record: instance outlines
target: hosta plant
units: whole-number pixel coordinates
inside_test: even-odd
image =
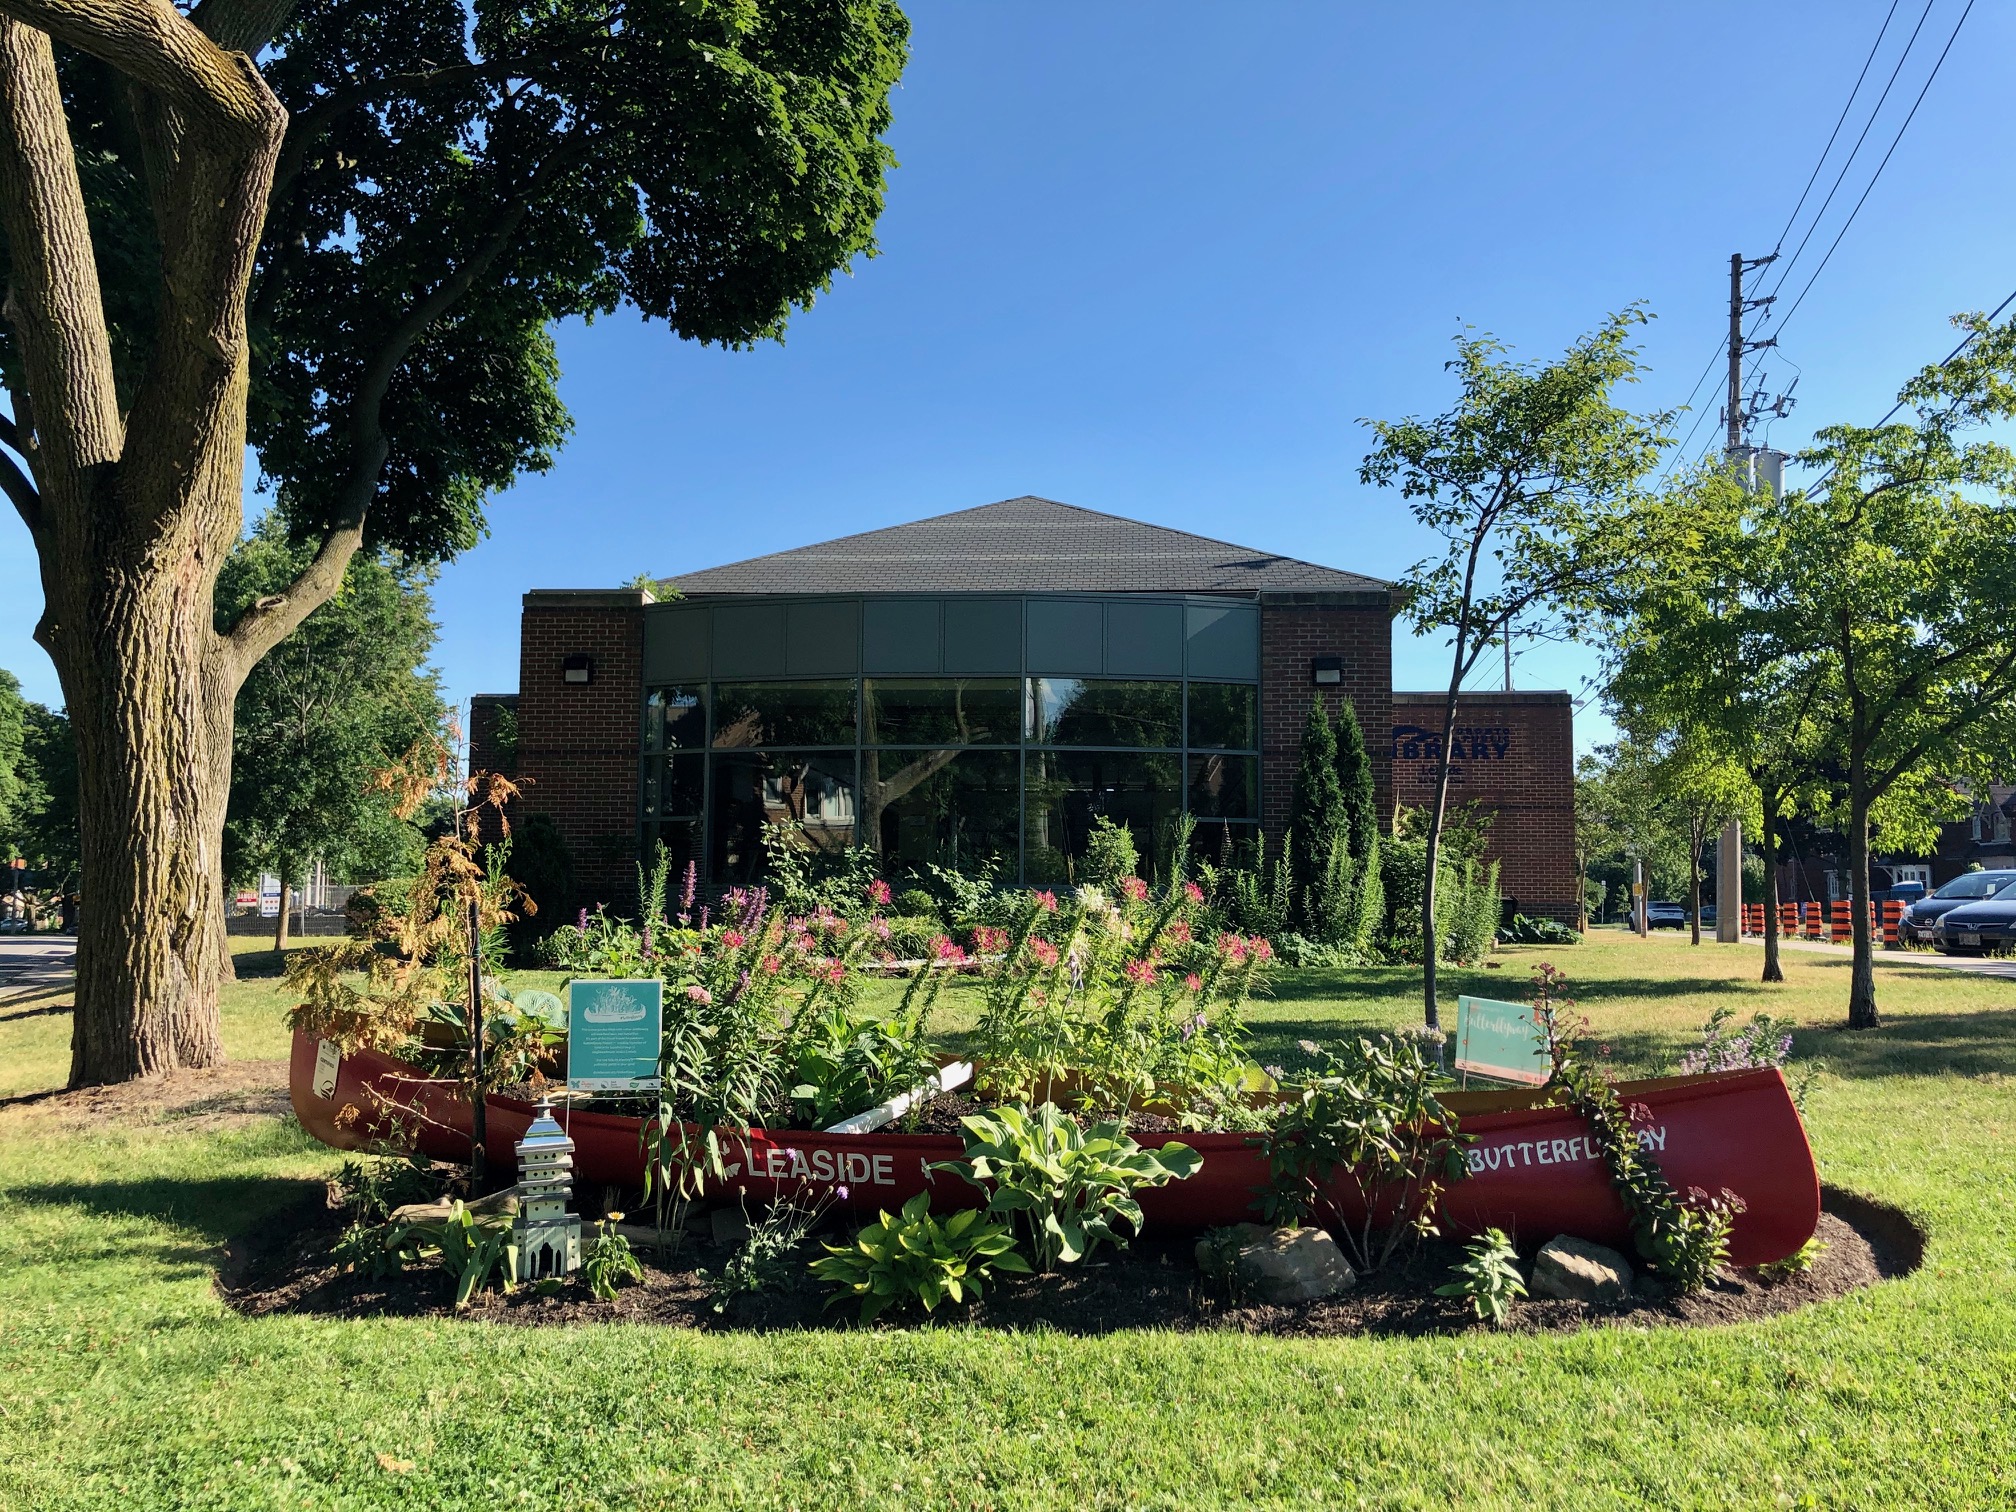
[[[830,1253],[810,1264],[812,1273],[837,1288],[827,1306],[858,1298],[864,1324],[890,1307],[919,1303],[928,1314],[944,1299],[959,1303],[983,1293],[986,1278],[995,1270],[1026,1273],[1030,1266],[1014,1248],[1013,1233],[1007,1224],[988,1222],[978,1209],[963,1209],[940,1221],[929,1212],[929,1194],[922,1192],[906,1202],[899,1217],[881,1211],[876,1222],[860,1230],[851,1246],[825,1246]]]
[[[1088,1129],[1047,1102],[1033,1111],[1013,1106],[964,1118],[966,1159],[938,1164],[989,1191],[988,1213],[1005,1216],[1025,1230],[1042,1271],[1081,1259],[1104,1240],[1122,1247],[1142,1227],[1142,1214],[1133,1191],[1189,1177],[1203,1163],[1196,1150],[1174,1141],[1157,1150],[1144,1149],[1126,1134],[1119,1120],[1102,1121]]]
[[[1513,1245],[1502,1229],[1488,1228],[1466,1245],[1464,1259],[1451,1267],[1453,1281],[1436,1288],[1436,1295],[1465,1298],[1478,1319],[1502,1325],[1514,1300],[1527,1294]]]

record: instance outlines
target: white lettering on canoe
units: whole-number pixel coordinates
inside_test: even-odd
[[[1464,1151],[1469,1171],[1474,1174],[1534,1166],[1594,1162],[1602,1158],[1590,1135],[1581,1135],[1571,1138],[1494,1142],[1483,1140]],[[1657,1126],[1638,1130],[1640,1148],[1653,1152],[1664,1152],[1667,1147],[1667,1127]]]

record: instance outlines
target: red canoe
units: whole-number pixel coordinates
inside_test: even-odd
[[[1619,1095],[1650,1112],[1641,1136],[1675,1187],[1734,1191],[1746,1205],[1731,1234],[1731,1261],[1746,1267],[1792,1255],[1813,1235],[1820,1210],[1819,1180],[1801,1122],[1780,1072],[1768,1068],[1619,1084]],[[1470,1175],[1445,1194],[1445,1216],[1460,1235],[1500,1226],[1522,1243],[1568,1234],[1630,1251],[1629,1219],[1579,1116],[1527,1090],[1451,1093],[1444,1098],[1475,1142],[1467,1148]],[[872,1214],[926,1190],[945,1209],[977,1205],[979,1189],[929,1165],[964,1154],[958,1137],[881,1132],[853,1135],[791,1130],[747,1130],[726,1138],[729,1187],[756,1202],[847,1187],[844,1206]],[[385,1055],[366,1051],[335,1059],[333,1046],[296,1032],[290,1076],[293,1107],[307,1132],[335,1148],[358,1149],[392,1129],[393,1109],[418,1118],[420,1147],[434,1159],[467,1160],[471,1146],[471,1109],[453,1088]],[[1245,1133],[1173,1135],[1205,1157],[1192,1178],[1137,1194],[1150,1226],[1194,1230],[1252,1220],[1254,1189],[1266,1181],[1266,1164]],[[566,1119],[576,1147],[577,1188],[641,1188],[646,1164],[639,1119],[575,1111]],[[493,1095],[488,1102],[486,1150],[492,1169],[509,1172],[534,1107],[521,1100]]]

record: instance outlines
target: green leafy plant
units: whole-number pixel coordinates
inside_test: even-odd
[[[438,1263],[456,1279],[455,1308],[465,1308],[476,1291],[488,1289],[492,1279],[500,1277],[505,1292],[515,1290],[517,1275],[517,1251],[508,1214],[478,1215],[458,1200],[445,1220],[415,1227],[416,1234],[425,1234],[427,1243],[436,1251]]]
[[[900,1218],[883,1212],[847,1246],[826,1246],[829,1254],[811,1263],[811,1273],[837,1288],[827,1306],[858,1298],[864,1324],[889,1307],[920,1303],[927,1313],[948,1297],[956,1304],[983,1293],[985,1281],[993,1271],[1027,1273],[1030,1265],[1015,1249],[1011,1227],[986,1221],[979,1209],[964,1209],[941,1221],[929,1213],[929,1193],[919,1193],[904,1204]]]
[[[1726,1189],[1714,1194],[1691,1186],[1683,1196],[1665,1177],[1656,1159],[1644,1147],[1637,1128],[1648,1116],[1641,1104],[1627,1109],[1606,1076],[1574,1047],[1585,1024],[1571,1013],[1572,1001],[1562,995],[1563,975],[1549,963],[1542,963],[1532,976],[1536,1011],[1546,1033],[1553,1069],[1548,1088],[1584,1118],[1617,1193],[1631,1217],[1634,1240],[1639,1251],[1681,1294],[1701,1291],[1726,1259],[1735,1216],[1745,1210],[1740,1196]]]
[[[1576,945],[1581,943],[1582,937],[1576,929],[1555,919],[1515,914],[1510,924],[1498,932],[1499,943],[1529,945],[1537,944],[1556,945]]]
[[[338,1199],[356,1222],[367,1225],[383,1224],[402,1206],[430,1202],[439,1197],[445,1183],[424,1154],[383,1150],[353,1155],[344,1162],[332,1184]]]
[[[897,1092],[918,1085],[936,1066],[916,1027],[902,1014],[883,1018],[837,1003],[793,1021],[791,1036],[790,1096],[796,1121],[809,1128],[826,1128],[836,1121],[872,1107]]]
[[[1783,1282],[1808,1275],[1829,1247],[1828,1242],[1816,1236],[1810,1238],[1794,1253],[1780,1260],[1759,1267],[1759,1273],[1773,1282]]]
[[[774,1204],[760,1219],[747,1224],[746,1237],[719,1271],[703,1274],[715,1313],[724,1313],[736,1296],[782,1289],[793,1274],[796,1251],[824,1215],[834,1198],[844,1198],[847,1189],[843,1186],[804,1207],[789,1201]]]
[[[348,1225],[331,1250],[331,1258],[341,1270],[358,1272],[373,1280],[382,1280],[400,1272],[408,1265],[420,1263],[420,1246],[408,1225],[359,1221]]]
[[[1513,1301],[1528,1294],[1517,1263],[1517,1254],[1506,1233],[1495,1227],[1487,1229],[1466,1244],[1464,1259],[1451,1267],[1452,1281],[1436,1288],[1436,1295],[1466,1299],[1478,1319],[1502,1326]]]
[[[988,1213],[1007,1216],[1026,1230],[1041,1271],[1081,1259],[1104,1240],[1123,1247],[1144,1221],[1133,1191],[1187,1178],[1202,1165],[1197,1151],[1173,1140],[1158,1150],[1145,1150],[1129,1137],[1118,1120],[1103,1121],[1087,1129],[1049,1102],[1032,1111],[1014,1106],[964,1118],[966,1159],[937,1164],[989,1191]]]
[[[1078,873],[1083,880],[1095,886],[1116,887],[1125,879],[1135,877],[1139,869],[1139,852],[1131,829],[1102,815],[1094,819],[1087,838],[1085,855],[1079,864]]]
[[[1442,1189],[1467,1174],[1456,1116],[1439,1101],[1439,1093],[1453,1086],[1419,1038],[1385,1035],[1359,1038],[1332,1052],[1304,1040],[1302,1050],[1323,1057],[1323,1068],[1291,1087],[1261,1145],[1269,1161],[1270,1182],[1257,1203],[1269,1221],[1299,1223],[1314,1215],[1336,1238],[1360,1271],[1379,1270],[1407,1237],[1436,1233],[1435,1212]],[[1339,1184],[1349,1188],[1358,1200],[1347,1208],[1333,1194]]]
[[[626,1237],[615,1229],[625,1215],[614,1211],[598,1223],[596,1233],[584,1250],[580,1270],[593,1295],[604,1301],[614,1301],[617,1293],[617,1282],[624,1280],[635,1282],[644,1280],[644,1269]]]

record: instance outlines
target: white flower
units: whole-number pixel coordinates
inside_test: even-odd
[[[1076,890],[1076,898],[1079,906],[1086,914],[1099,914],[1108,911],[1112,907],[1109,899],[1101,888],[1087,884],[1079,886]]]

